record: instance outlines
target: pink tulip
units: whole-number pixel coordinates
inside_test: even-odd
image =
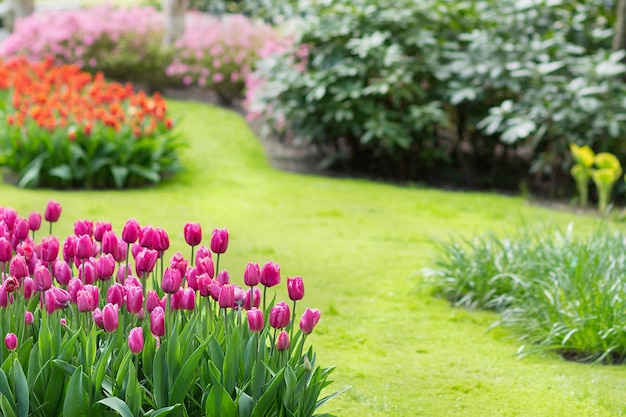
[[[4,284],[0,286],[0,307],[6,308],[4,307],[6,307],[13,302],[13,295],[6,291],[5,285]]]
[[[55,277],[58,283],[62,285],[67,285],[72,277],[71,269],[67,263],[61,260],[57,260],[54,264],[53,271]]]
[[[13,333],[7,333],[5,337],[5,344],[8,350],[12,351],[16,349],[18,345],[18,341],[17,336]]]
[[[248,263],[245,269],[244,274],[244,281],[245,285],[250,286],[257,286],[260,282],[260,269],[258,263]]]
[[[154,250],[148,249],[144,249],[137,254],[136,261],[136,271],[138,276],[142,276],[145,274],[150,274],[153,270],[156,264],[158,257],[158,252]]]
[[[262,312],[255,308],[248,311],[247,314],[250,331],[255,332],[259,332],[263,330],[264,326],[264,316]]]
[[[103,329],[103,314],[101,308],[97,308],[93,310],[92,315],[94,322],[98,328]]]
[[[105,280],[109,280],[112,276],[115,270],[116,265],[115,260],[111,254],[104,254],[100,256],[96,262],[95,269],[96,275],[98,279],[103,281]]]
[[[191,246],[195,246],[201,243],[202,237],[202,231],[200,223],[186,223],[184,227],[184,237],[187,244]]]
[[[179,271],[181,275],[181,277],[185,276],[185,275],[187,271],[188,261],[184,258],[180,252],[175,253],[170,260],[170,268],[175,269]]]
[[[139,236],[140,230],[140,226],[137,220],[131,218],[125,222],[122,232],[122,240],[128,244],[131,244],[136,242]]]
[[[5,263],[10,261],[13,255],[13,250],[11,245],[9,241],[4,237],[0,237],[0,262],[1,262]]]
[[[126,307],[128,312],[134,314],[139,313],[143,306],[144,299],[143,296],[143,289],[139,286],[126,286]]]
[[[232,308],[236,309],[237,310],[241,310],[243,307],[245,295],[245,291],[240,287],[237,285],[233,285],[233,292],[234,294],[233,299],[233,303]]]
[[[101,242],[101,246],[103,253],[113,254],[119,249],[118,243],[118,239],[113,231],[104,231],[100,241]]]
[[[156,232],[156,228],[150,225],[146,225],[140,229],[139,237],[138,242],[142,247],[152,249],[156,249],[154,243],[157,239],[155,236]]]
[[[150,328],[153,335],[157,337],[162,337],[165,333],[165,322],[164,311],[162,307],[158,306],[150,313]]]
[[[279,334],[276,341],[276,347],[277,351],[286,351],[290,346],[290,342],[289,335],[286,331],[282,330]]]
[[[70,279],[69,283],[68,284],[68,291],[70,295],[70,299],[72,303],[77,303],[77,300],[78,292],[83,289],[83,285],[81,280],[80,279],[75,277],[75,278]]]
[[[154,290],[149,290],[147,294],[146,308],[149,313],[153,313],[152,312],[156,307],[160,307],[164,309],[166,305],[166,297],[164,296],[160,299],[156,291]]]
[[[47,205],[45,210],[44,215],[45,220],[52,223],[53,222],[57,222],[61,214],[62,209],[60,203],[50,200]]]
[[[4,212],[4,219],[3,219],[9,231],[13,231],[15,221],[18,216],[17,211],[14,209],[9,207],[5,207]]]
[[[196,263],[199,259],[207,257],[212,258],[212,253],[210,249],[203,245],[199,246],[196,252]]]
[[[175,311],[183,309],[183,300],[184,292],[183,288],[179,288],[177,292],[173,293],[170,298],[171,303],[170,307],[172,311]]]
[[[296,301],[301,300],[304,296],[304,290],[305,292],[303,281],[301,276],[297,276],[292,278],[288,277],[287,280],[288,293],[289,297],[292,301]]]
[[[218,301],[220,308],[231,308],[233,304],[234,298],[234,290],[233,286],[229,285],[225,285],[220,288],[218,299]]]
[[[23,282],[24,296],[25,299],[29,299],[37,292],[37,288],[35,282],[32,278],[28,277],[26,277]]]
[[[210,286],[212,282],[212,279],[207,275],[209,274],[202,274],[197,277],[197,288],[201,297],[208,297],[211,295],[210,290]],[[190,287],[192,287],[191,285],[190,283]]]
[[[209,293],[212,298],[216,301],[218,301],[220,292],[221,291],[221,287],[217,281],[212,279],[209,285]]]
[[[29,273],[26,259],[24,256],[17,254],[11,259],[9,267],[10,274],[16,278],[19,279],[23,278],[29,275]]]
[[[64,242],[63,249],[63,255],[64,259],[68,264],[72,265],[74,264],[73,260],[75,256],[76,252],[76,248],[78,237],[75,235],[69,235]]]
[[[211,279],[215,276],[215,268],[214,263],[211,257],[201,257],[203,258],[198,257],[196,260],[196,267],[200,273],[204,273],[208,274]]]
[[[195,291],[191,288],[185,288],[183,293],[181,307],[182,305],[182,308],[189,311],[193,311],[195,307]]]
[[[13,233],[16,238],[21,241],[27,238],[30,231],[28,220],[22,217],[18,216],[14,223]]]
[[[93,234],[93,222],[90,220],[76,220],[74,223],[74,231],[75,235],[80,237],[84,235],[86,235],[90,237],[90,241]]]
[[[71,300],[71,299],[70,295],[68,291],[61,288],[53,287],[48,291],[52,291],[54,293],[56,301],[56,304],[55,308],[57,309],[61,309],[65,308],[70,304]]]
[[[187,283],[189,287],[197,291],[199,289],[198,284],[198,280],[197,282],[198,276],[199,276],[203,275],[198,271],[197,267],[190,267],[192,268],[188,268],[185,274],[185,278]]]
[[[279,329],[285,328],[289,324],[290,318],[290,311],[289,307],[286,303],[282,301],[273,307],[270,313],[270,324],[272,328]]]
[[[61,319],[60,317],[59,323],[63,326],[67,326],[67,319],[63,317]]]
[[[226,285],[230,283],[230,276],[227,270],[223,270],[219,272],[216,279],[220,286]]]
[[[94,239],[98,242],[103,242],[103,237],[106,232],[110,232],[112,229],[112,224],[109,222],[98,221],[95,226],[94,233]]]
[[[42,292],[47,290],[51,288],[52,282],[52,277],[48,268],[40,264],[35,270],[33,275],[33,279],[36,287],[38,291]]]
[[[261,291],[257,288],[253,288],[254,293],[252,293],[251,294],[251,290],[247,290],[245,294],[243,306],[246,310],[250,310],[253,308],[259,308],[261,299]],[[254,296],[254,304],[255,305],[251,306],[251,295],[253,294]]]
[[[3,283],[4,290],[8,293],[11,293],[15,291],[19,287],[19,283],[18,279],[14,276],[8,276],[10,277],[6,277]]]
[[[75,252],[75,257],[81,260],[86,259],[92,256],[92,248],[93,250],[92,240],[90,236],[86,234],[82,234],[84,235],[79,236],[76,241]]]
[[[118,306],[115,304],[107,303],[102,310],[102,315],[103,327],[106,332],[110,333],[116,331],[118,327]]]
[[[129,265],[127,269],[125,264],[122,264],[118,269],[118,271],[116,275],[116,281],[122,285],[126,285],[127,277],[129,278],[131,277],[133,272],[132,269],[132,265]]]
[[[321,314],[318,309],[311,309],[307,308],[303,314],[300,323],[300,328],[304,334],[310,334],[318,322],[320,318]]]
[[[122,239],[118,238],[117,239],[117,246],[118,244],[117,250],[112,250],[112,254],[116,262],[120,263],[125,261],[126,260],[127,252],[128,250],[127,245]]]
[[[93,284],[96,279],[96,269],[91,259],[89,259],[82,263],[78,267],[78,275],[81,280],[86,284]]]
[[[32,324],[34,320],[34,316],[32,312],[29,311],[25,311],[24,319],[24,323],[27,325],[28,325]]]
[[[143,332],[141,327],[136,327],[131,329],[128,337],[128,344],[131,351],[135,354],[141,353],[144,347],[144,341]]]
[[[280,283],[280,266],[272,261],[269,261],[261,267],[260,283],[269,288],[274,286]]]
[[[123,306],[125,298],[125,289],[122,285],[118,283],[113,283],[115,284],[111,285],[107,291],[107,303],[115,304],[120,307]]]
[[[169,237],[167,233],[163,228],[157,227],[155,230],[153,237],[153,241],[152,245],[153,249],[159,252],[163,252],[169,249],[170,244]]]
[[[42,238],[41,245],[41,259],[46,262],[53,262],[57,259],[59,251],[60,245],[57,236],[46,236]]]
[[[219,229],[213,229],[210,245],[212,251],[217,254],[225,253],[227,249],[228,245],[228,240],[229,236],[227,228]]]
[[[96,300],[94,300],[92,292],[84,288],[78,291],[76,297],[77,299],[76,304],[79,312],[85,312],[92,311],[96,308],[97,304]]]
[[[52,314],[57,308],[57,301],[55,292],[52,290],[48,290],[43,293],[43,294],[45,301],[45,308],[48,315]]]
[[[171,294],[175,293],[179,290],[182,280],[180,272],[175,269],[168,268],[165,269],[162,280],[162,284],[161,286],[163,291]]]
[[[41,214],[38,212],[31,212],[28,218],[29,229],[32,231],[36,231],[39,230],[41,226],[42,218]]]

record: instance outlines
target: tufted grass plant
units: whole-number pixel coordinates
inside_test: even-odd
[[[456,306],[491,309],[501,312],[501,319],[494,324],[509,328],[525,343],[518,352],[526,354],[540,350],[555,351],[567,358],[580,361],[624,362],[626,358],[626,276],[626,234],[611,231],[605,226],[598,227],[585,236],[575,234],[571,223],[566,229],[549,224],[534,228],[525,227],[512,236],[500,237],[492,232],[467,239],[439,244],[439,253],[433,270],[427,271],[435,293],[445,297]]]

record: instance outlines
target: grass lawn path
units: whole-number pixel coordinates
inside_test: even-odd
[[[575,220],[577,229],[594,227],[596,220],[572,214],[554,212],[527,204],[522,198],[478,193],[458,193],[427,189],[412,189],[364,181],[307,176],[276,171],[269,166],[260,144],[239,114],[196,103],[170,102],[172,114],[183,117],[178,124],[190,144],[182,156],[187,172],[157,188],[117,192],[65,192],[20,190],[0,184],[0,204],[15,207],[21,215],[44,208],[50,198],[63,203],[62,218],[54,231],[63,238],[71,232],[74,219],[109,220],[118,232],[126,219],[133,217],[145,223],[166,228],[172,244],[169,256],[178,251],[190,256],[181,232],[186,221],[201,222],[206,243],[213,227],[229,227],[230,248],[222,259],[222,266],[230,271],[233,282],[241,283],[244,266],[250,261],[263,263],[271,259],[280,264],[283,278],[302,274],[307,292],[298,309],[318,307],[323,317],[310,339],[317,349],[319,365],[336,367],[332,389],[353,388],[331,402],[323,409],[344,417],[435,416],[552,416],[617,416],[626,414],[626,368],[569,363],[550,355],[517,359],[518,342],[501,331],[486,331],[497,315],[450,308],[446,302],[433,298],[418,287],[420,269],[430,265],[433,238],[457,234],[468,236],[488,230],[503,231],[519,227],[522,219],[531,223],[541,219],[562,223]],[[286,299],[285,286],[281,284],[278,298]]]

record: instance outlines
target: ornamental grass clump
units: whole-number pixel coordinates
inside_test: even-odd
[[[110,223],[79,220],[74,223],[74,233],[62,241],[52,233],[38,241],[31,237],[22,217],[11,207],[0,207],[0,334],[6,338],[0,350],[0,408],[3,415],[78,416],[120,415],[125,416],[313,416],[318,408],[336,394],[320,398],[332,369],[317,367],[315,354],[307,339],[319,322],[320,311],[306,308],[298,321],[296,315],[297,302],[305,295],[301,277],[288,278],[288,289],[291,305],[268,298],[265,287],[262,294],[258,286],[265,281],[274,285],[281,281],[280,267],[272,262],[261,268],[256,264],[249,264],[243,277],[249,290],[231,282],[228,271],[219,269],[219,260],[228,250],[228,229],[214,229],[209,246],[202,245],[202,229],[196,222],[185,225],[185,241],[190,242],[192,259],[176,253],[165,263],[170,238],[163,229],[146,225],[141,227],[135,218],[126,222],[119,237]],[[45,213],[51,212],[50,230],[60,215],[60,204],[51,201]]]
[[[101,74],[93,76],[70,65],[55,66],[50,59],[32,64],[22,57],[5,62],[0,61],[0,166],[7,167],[19,187],[84,188],[122,188],[158,184],[163,178],[181,171],[177,150],[183,145],[173,128],[173,120],[168,116],[166,101],[157,93],[151,96],[141,91],[135,92],[131,85],[107,82]]]
[[[623,329],[626,318],[626,279],[623,272],[626,268],[626,236],[620,232],[611,233],[605,228],[598,228],[587,236],[574,235],[571,225],[565,231],[553,226],[543,226],[533,231],[525,229],[513,237],[500,238],[492,234],[459,243],[454,241],[440,245],[439,255],[435,262],[436,269],[429,271],[430,281],[436,293],[444,296],[458,306],[492,308],[501,312],[501,319],[495,324],[511,329],[524,343],[519,352],[554,351],[569,359],[610,363],[622,363],[626,361],[626,334]]]

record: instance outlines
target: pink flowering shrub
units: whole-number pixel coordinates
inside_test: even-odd
[[[192,11],[187,17],[185,34],[176,43],[177,54],[174,60],[166,69],[166,76],[176,78],[185,86],[194,85],[215,90],[222,100],[229,102],[242,95],[246,80],[259,57],[260,53],[270,45],[282,42],[281,35],[272,27],[260,22],[254,22],[242,15],[225,15],[220,18]]]
[[[0,45],[0,57],[8,58],[19,55],[33,61],[40,61],[51,55],[56,64],[77,64],[81,69],[94,73],[101,71],[110,78],[131,81],[140,81],[152,88],[161,87],[165,81],[164,68],[169,60],[168,55],[161,47],[163,28],[162,16],[152,7],[138,7],[119,9],[107,5],[85,9],[41,12],[17,22],[14,33]]]

